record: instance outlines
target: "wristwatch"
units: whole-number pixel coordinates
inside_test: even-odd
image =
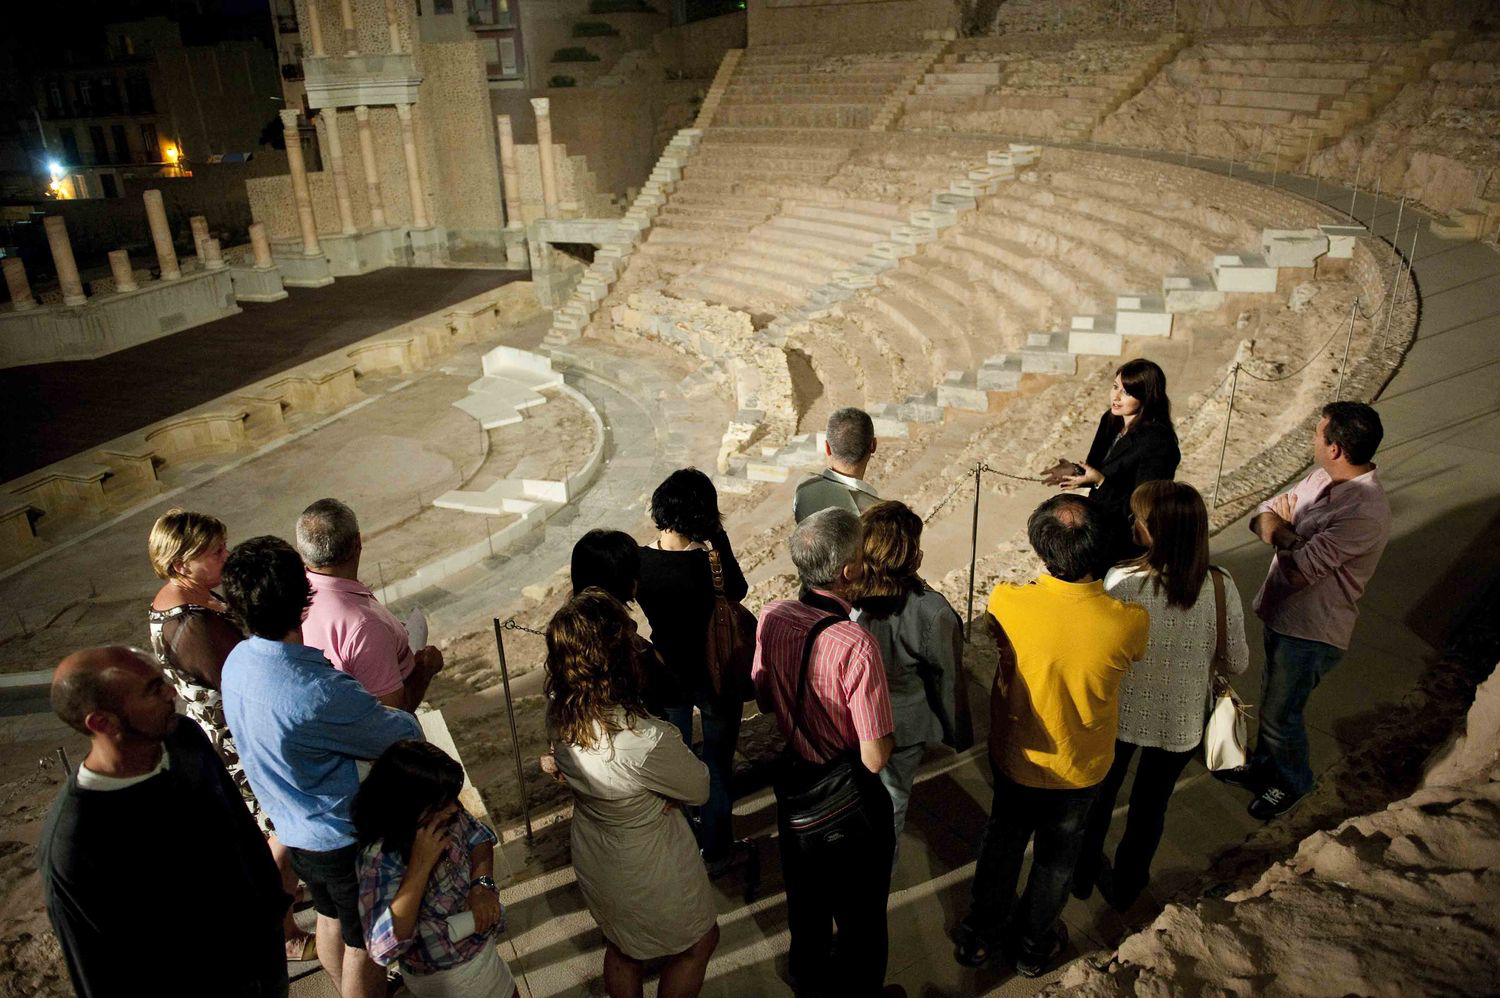
[[[472,879],[470,888],[481,886],[490,889],[498,894],[498,887],[492,876],[485,875]]]

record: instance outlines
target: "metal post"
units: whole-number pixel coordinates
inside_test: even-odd
[[[521,757],[521,749],[514,714],[513,702],[507,664],[502,635],[502,625],[500,619],[492,617],[502,679],[509,728],[512,744],[520,798],[528,844],[533,840],[533,831],[529,811],[529,799]]]
[[[1393,258],[1397,260],[1399,265],[1399,255],[1397,247],[1397,241],[1404,211],[1404,206],[1405,196],[1403,193],[1398,208],[1398,217],[1391,237],[1392,253]]]
[[[983,464],[977,464],[974,471],[975,479],[975,493],[972,518],[971,539],[971,557],[969,569],[966,625],[966,637],[972,638],[973,607],[977,554],[977,533],[978,529],[980,496]]]
[[[1350,208],[1348,213],[1351,221],[1357,220],[1354,213],[1357,199],[1358,185],[1362,170],[1362,161],[1357,163],[1356,175],[1351,195],[1351,201]]]
[[[67,752],[63,746],[59,746],[56,750],[57,757],[63,769],[65,779],[72,771],[72,767]]]
[[[1372,236],[1375,223],[1378,216],[1378,206],[1383,176],[1377,174],[1377,183],[1374,190],[1373,201],[1371,212],[1371,219],[1369,226]]]
[[[1313,201],[1321,203],[1320,193],[1321,189],[1321,175],[1314,175],[1315,179],[1315,191]]]
[[[1307,134],[1307,150],[1304,162],[1304,175],[1310,175],[1311,171],[1312,133],[1310,130]]]
[[[383,573],[383,563],[377,561],[377,570],[380,581],[381,589],[381,601],[383,604],[386,600],[386,585]]]
[[[1422,227],[1419,225],[1414,228],[1410,251],[1407,260],[1406,273],[1407,283],[1411,283],[1414,291],[1414,280],[1412,279],[1418,236]],[[1404,285],[1402,287],[1402,302],[1406,300],[1405,296]]]
[[[1346,344],[1339,370],[1339,376],[1335,396],[1335,401],[1342,399],[1342,391],[1351,343],[1360,299],[1357,295],[1351,304],[1351,310],[1349,318],[1349,329],[1346,339]]]
[[[1212,509],[1216,510],[1219,506],[1219,496],[1222,474],[1229,436],[1230,425],[1237,388],[1237,379],[1240,368],[1240,363],[1236,362],[1232,370],[1231,381],[1231,391],[1225,423],[1220,455],[1215,478],[1212,503]]]

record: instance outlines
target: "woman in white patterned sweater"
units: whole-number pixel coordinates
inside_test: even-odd
[[[1074,896],[1087,899],[1096,883],[1108,904],[1122,912],[1131,906],[1148,883],[1151,863],[1161,838],[1167,807],[1177,780],[1201,742],[1212,670],[1219,645],[1214,575],[1222,580],[1225,608],[1224,661],[1217,667],[1227,674],[1240,674],[1248,665],[1249,655],[1240,596],[1230,575],[1209,565],[1207,510],[1200,494],[1188,484],[1155,480],[1136,487],[1130,500],[1136,542],[1148,548],[1143,556],[1116,566],[1106,575],[1105,588],[1115,598],[1146,607],[1151,617],[1147,655],[1133,666],[1121,684],[1115,759],[1092,806],[1074,882]],[[1116,801],[1136,752],[1140,751],[1123,835],[1112,867],[1102,851]]]

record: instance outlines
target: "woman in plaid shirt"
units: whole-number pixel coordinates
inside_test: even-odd
[[[457,799],[464,780],[461,766],[438,747],[419,741],[397,741],[375,763],[353,802],[353,820],[362,851],[359,862],[360,908],[370,958],[384,966],[398,961],[408,990],[418,998],[513,998],[518,993],[510,971],[496,951],[494,939],[504,928],[503,912],[492,875],[496,835],[466,812]]]

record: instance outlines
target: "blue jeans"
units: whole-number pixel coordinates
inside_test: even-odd
[[[917,743],[913,745],[896,747],[886,765],[881,769],[879,776],[891,799],[893,811],[896,856],[899,856],[900,839],[906,818],[916,772],[925,753],[926,743]]]
[[[702,718],[703,744],[698,753],[708,769],[710,778],[709,797],[704,806],[689,809],[689,817],[705,861],[710,863],[722,860],[730,854],[733,843],[731,787],[735,752],[741,720],[741,709],[739,703],[721,703],[705,691],[695,696],[692,704],[661,707],[663,718],[678,728],[688,746],[693,749],[693,706],[697,706]]]
[[[994,797],[991,813],[984,829],[972,887],[971,906],[961,925],[991,947],[1000,943],[1011,932],[1022,956],[1049,956],[1053,928],[1065,905],[1084,837],[1086,822],[1099,786],[1076,789],[1039,789],[1016,784],[997,769],[994,774]],[[1017,904],[1015,894],[1028,840],[1033,843],[1033,861],[1024,894]]]
[[[1284,635],[1267,628],[1264,632],[1265,662],[1261,686],[1258,739],[1250,760],[1251,767],[1264,774],[1272,785],[1296,795],[1303,795],[1311,790],[1315,781],[1310,765],[1310,752],[1304,717],[1305,707],[1312,691],[1326,674],[1342,659],[1343,651],[1326,643]]]

